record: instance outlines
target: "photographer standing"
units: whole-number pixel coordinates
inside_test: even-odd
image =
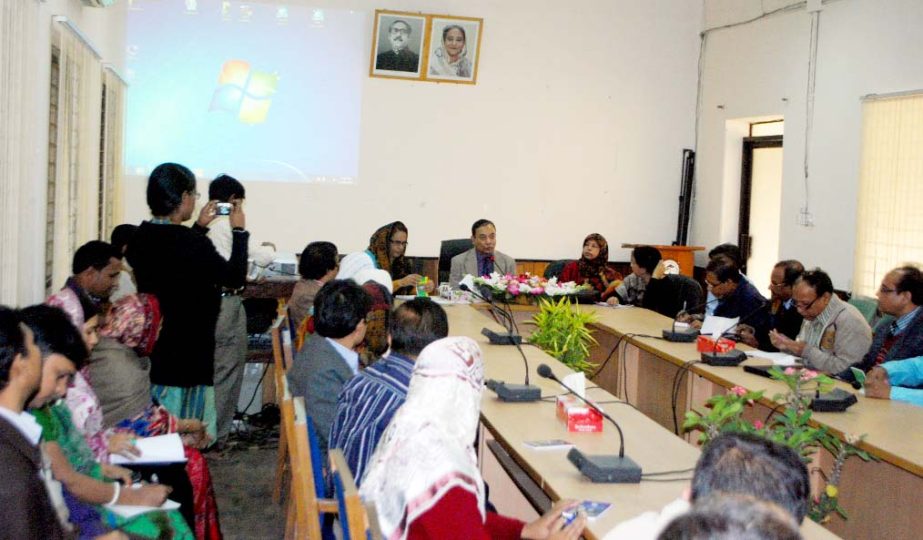
[[[215,362],[214,381],[217,418],[217,440],[219,444],[223,443],[230,432],[241,388],[247,351],[247,321],[242,297],[243,287],[237,288],[221,287],[221,305],[215,332]],[[229,175],[220,175],[209,184],[209,200],[215,203],[215,218],[209,225],[208,235],[220,255],[226,259],[230,257],[233,238],[233,231],[229,217],[232,211],[242,208],[245,198],[245,188],[239,181]],[[262,246],[256,247],[251,245],[248,250],[251,260],[258,266],[267,267],[273,260],[274,251]]]

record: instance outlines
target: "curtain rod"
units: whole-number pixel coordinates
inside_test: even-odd
[[[129,87],[129,83],[127,81],[112,63],[106,62],[102,64],[103,69],[110,72],[120,80],[125,87]]]
[[[902,97],[906,97],[923,94],[923,89],[917,89],[915,90],[910,90],[895,92],[878,94],[874,93],[865,95],[860,97],[860,101],[869,101]]]
[[[83,43],[98,60],[102,60],[102,55],[94,45],[83,33],[78,27],[65,16],[61,15],[56,15],[52,17],[53,21],[61,24],[67,28],[75,37]]]

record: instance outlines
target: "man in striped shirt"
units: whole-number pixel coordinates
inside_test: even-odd
[[[402,304],[394,310],[389,330],[390,353],[347,382],[338,397],[336,411],[329,438],[329,447],[342,449],[358,486],[361,482],[366,465],[394,414],[404,402],[416,357],[429,343],[448,336],[448,326],[446,313],[439,305],[427,298],[416,298]]]

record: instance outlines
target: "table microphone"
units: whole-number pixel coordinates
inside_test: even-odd
[[[685,330],[679,331],[676,330],[676,318],[674,318],[672,323],[671,330],[662,330],[662,336],[666,341],[673,342],[694,342],[700,333],[699,330],[692,328],[691,326]],[[718,301],[717,297],[690,308],[692,310],[697,310],[717,301]],[[688,312],[684,307],[683,312]]]
[[[522,337],[512,331],[513,322],[512,321],[512,315],[496,305],[492,298],[488,297],[477,292],[464,283],[459,286],[462,291],[469,292],[477,298],[489,304],[492,312],[501,315],[503,319],[508,320],[510,324],[502,323],[508,330],[507,334],[499,334],[488,328],[483,328],[481,333],[488,338],[491,344],[498,345],[516,345],[521,343]]]
[[[624,455],[624,439],[622,431],[618,423],[604,411],[596,405],[581,396],[555,376],[548,364],[539,364],[537,372],[541,377],[550,379],[555,381],[612,423],[616,427],[620,440],[619,456],[603,455],[586,455],[575,447],[570,450],[567,456],[569,461],[575,465],[579,471],[593,482],[602,483],[639,483],[641,479],[641,468],[632,460]]]
[[[471,293],[477,297],[488,302],[492,310],[503,315],[502,319],[507,322],[502,323],[508,332],[504,337],[486,328],[482,328],[482,334],[488,337],[491,343],[515,346],[523,358],[525,370],[524,384],[510,384],[502,381],[488,380],[485,384],[490,390],[494,391],[501,400],[509,402],[531,402],[541,399],[541,389],[530,384],[528,360],[521,347],[521,336],[512,333],[512,315],[495,306],[492,300],[470,289],[466,284],[462,284],[460,289]],[[491,334],[501,340],[505,338],[506,341],[495,342]]]
[[[701,352],[701,360],[705,365],[724,367],[735,367],[747,359],[746,353],[736,349],[726,352],[720,353],[716,351],[721,338],[729,334],[735,328],[752,317],[767,306],[768,301],[764,299],[757,308],[753,310],[740,319],[733,325],[722,332],[714,341],[713,352]]]

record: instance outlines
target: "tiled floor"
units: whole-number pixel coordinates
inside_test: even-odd
[[[271,492],[274,479],[274,468],[277,449],[264,443],[260,445],[232,445],[219,456],[213,453],[207,454],[218,504],[221,527],[225,540],[275,540],[283,538],[284,520],[281,507],[272,503]]]

